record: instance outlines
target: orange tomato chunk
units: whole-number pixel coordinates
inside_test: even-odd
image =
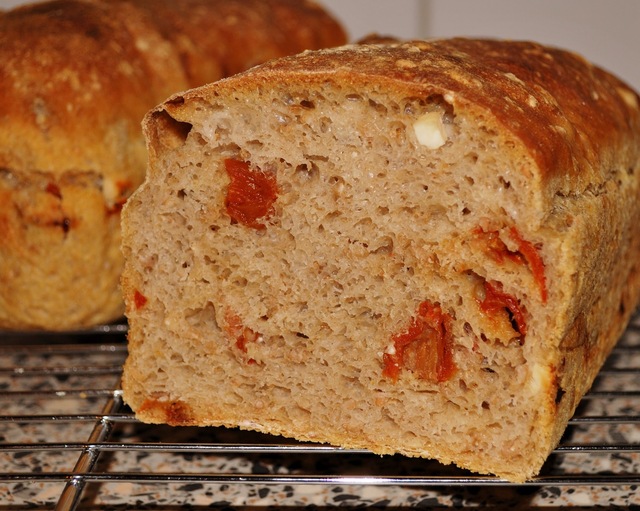
[[[538,250],[532,243],[523,239],[518,231],[515,227],[511,227],[510,232],[510,236],[518,244],[518,252],[523,255],[531,271],[538,286],[543,303],[547,302],[548,295],[545,272],[545,266]]]
[[[59,199],[62,199],[62,194],[60,189],[58,185],[52,182],[49,182],[45,188],[46,192],[54,196]]]
[[[396,382],[403,368],[410,370],[421,378],[434,383],[444,382],[452,377],[456,369],[453,361],[451,327],[452,317],[448,314],[443,312],[439,304],[433,304],[426,300],[419,305],[417,313],[406,330],[392,337],[393,347],[392,351],[383,355],[383,376],[388,377]]]
[[[223,162],[230,181],[226,194],[225,206],[227,213],[233,221],[255,229],[263,229],[267,226],[260,219],[267,220],[274,212],[274,203],[277,197],[277,186],[275,174],[264,172],[259,169],[250,169],[249,163],[233,159],[227,159]]]
[[[136,309],[138,310],[145,306],[148,300],[142,293],[137,290],[135,290],[134,295],[134,304]]]
[[[524,239],[516,228],[512,226],[509,230],[509,236],[518,246],[518,251],[511,251],[501,239],[498,231],[486,231],[481,227],[476,227],[473,231],[474,235],[484,243],[484,249],[488,256],[501,265],[508,260],[520,265],[527,265],[533,276],[540,293],[540,297],[543,303],[547,302],[548,295],[545,272],[545,266],[538,249],[530,242]]]
[[[527,326],[524,311],[516,297],[507,293],[503,292],[501,284],[494,285],[488,281],[484,283],[485,295],[484,299],[480,303],[480,308],[489,317],[495,317],[502,313],[506,310],[510,314],[514,328],[524,340],[527,330]]]
[[[246,354],[248,350],[247,345],[248,343],[257,341],[260,335],[249,328],[243,325],[242,321],[238,315],[234,313],[231,309],[227,309],[225,313],[225,320],[226,324],[224,329],[228,335],[235,339],[235,345],[241,352]],[[253,358],[246,361],[250,364],[255,364],[256,362]]]

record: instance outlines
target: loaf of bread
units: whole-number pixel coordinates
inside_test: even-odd
[[[528,42],[454,39],[340,47],[279,59],[236,76],[172,97],[149,114],[144,124],[151,161],[146,181],[126,205],[123,213],[124,291],[130,325],[130,352],[123,377],[124,398],[142,421],[184,425],[225,425],[353,448],[431,458],[519,483],[536,475],[563,433],[569,419],[637,306],[640,293],[640,116],[638,95],[622,82],[573,53]]]
[[[0,15],[0,202],[0,328],[57,330],[81,328],[116,319],[125,312],[119,285],[122,263],[120,248],[120,211],[122,204],[143,179],[147,157],[140,123],[145,113],[173,93],[213,81],[272,58],[316,48],[345,44],[345,34],[337,22],[316,4],[305,0],[60,0],[20,7]]]

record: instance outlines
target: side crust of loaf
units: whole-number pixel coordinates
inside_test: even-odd
[[[159,423],[232,426],[355,448],[433,458],[519,483],[536,475],[565,430],[566,424],[626,325],[640,298],[637,258],[640,248],[640,121],[638,96],[620,81],[574,54],[525,42],[455,39],[342,47],[280,59],[225,80],[173,97],[148,115],[145,126],[151,165],[145,182],[126,205],[123,214],[124,290],[130,327],[130,353],[123,376],[124,397],[141,420]]]
[[[332,17],[313,2],[289,0],[108,0],[56,0],[16,8],[0,15],[0,90],[0,196],[3,200],[0,223],[0,328],[65,330],[87,327],[121,318],[125,309],[118,284],[123,263],[120,251],[120,207],[144,178],[147,156],[140,124],[146,112],[173,93],[216,80],[272,58],[346,42],[344,31]]]

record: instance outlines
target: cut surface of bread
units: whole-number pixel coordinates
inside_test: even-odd
[[[225,425],[348,447],[431,458],[520,483],[538,473],[638,303],[640,284],[637,268],[640,238],[640,119],[636,92],[575,54],[529,42],[453,39],[349,46],[280,59],[225,80],[172,97],[148,115],[145,124],[150,160],[146,181],[127,203],[123,211],[124,292],[130,326],[129,353],[122,380],[125,399],[142,421],[186,425]]]
[[[282,0],[58,0],[23,6],[0,14],[0,197],[0,328],[65,330],[88,327],[121,318],[125,309],[118,284],[123,264],[120,248],[120,207],[143,180],[147,157],[140,123],[146,112],[173,93],[222,78],[266,60],[314,48],[343,44],[346,36],[337,22],[319,6],[311,1]]]

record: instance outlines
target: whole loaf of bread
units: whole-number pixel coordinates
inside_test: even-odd
[[[171,94],[227,76],[267,60],[305,50],[343,44],[346,36],[337,22],[318,5],[303,0],[58,0],[20,7],[0,15],[0,275],[0,328],[57,330],[81,328],[117,319],[125,311],[118,283],[123,265],[120,250],[120,206],[142,181],[146,165],[146,150],[140,124],[145,113]]]
[[[130,327],[130,351],[123,377],[124,398],[142,421],[176,424],[233,426],[371,451],[428,457],[519,483],[537,474],[628,321],[640,298],[640,116],[638,95],[619,80],[573,53],[528,42],[464,39],[345,46],[278,59],[231,78],[172,97],[149,114],[144,122],[151,162],[147,178],[123,211],[124,290]]]

